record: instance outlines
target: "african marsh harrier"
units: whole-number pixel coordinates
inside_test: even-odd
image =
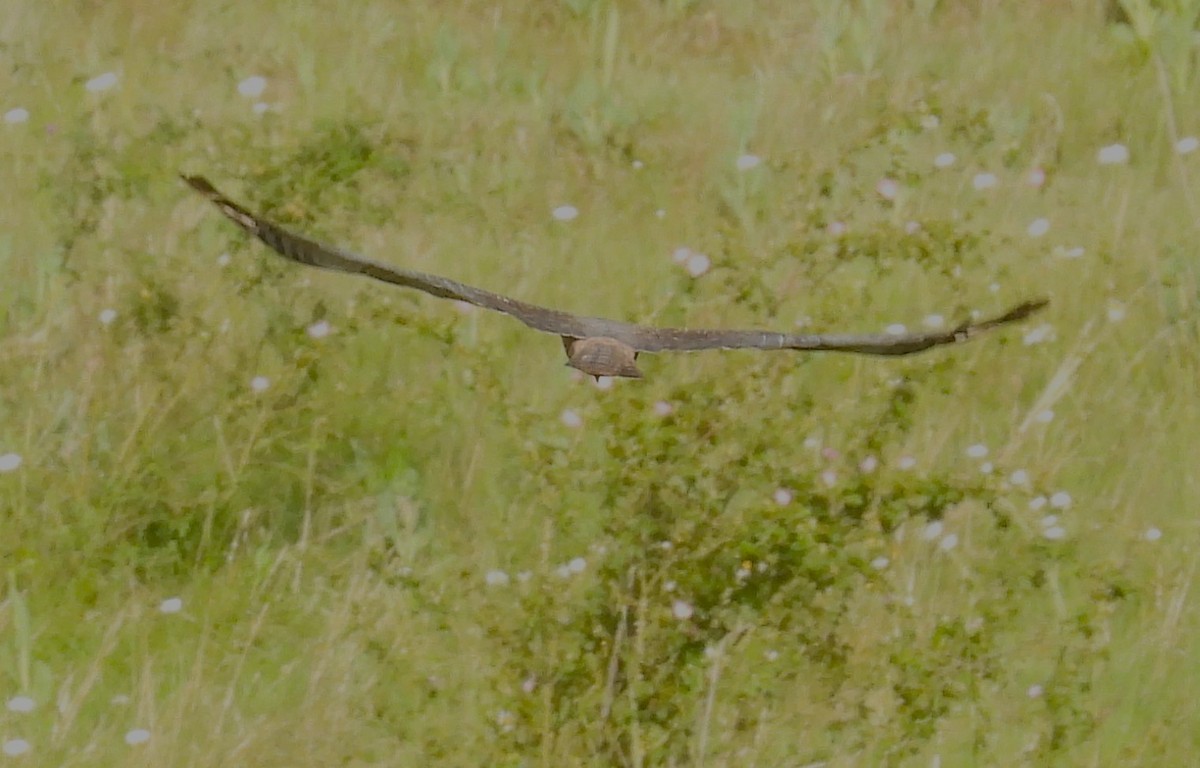
[[[532,329],[561,336],[569,365],[591,376],[643,377],[635,362],[639,352],[693,351],[712,349],[737,349],[831,351],[884,356],[909,355],[937,346],[961,343],[995,327],[1022,320],[1046,306],[1047,300],[1026,301],[998,316],[976,322],[965,322],[951,330],[922,333],[888,334],[798,334],[751,330],[659,328],[573,314],[535,305],[438,276],[395,267],[305,238],[253,213],[221,194],[204,177],[183,175],[184,181],[214,204],[227,218],[286,258],[299,263],[330,270],[363,275],[388,283],[417,289],[438,297],[458,300],[515,317]]]

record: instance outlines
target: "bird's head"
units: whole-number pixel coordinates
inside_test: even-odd
[[[592,337],[583,339],[568,339],[566,344],[568,359],[567,365],[594,377],[607,376],[611,377],[644,378],[636,364],[637,352],[630,346],[613,338],[603,337]]]

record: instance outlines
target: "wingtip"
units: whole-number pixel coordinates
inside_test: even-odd
[[[1013,322],[1025,319],[1042,310],[1050,304],[1050,300],[1044,297],[1023,302],[1011,309],[999,318],[997,322]]]
[[[219,192],[215,188],[205,177],[198,175],[190,175],[181,172],[179,175],[182,180],[196,191],[205,196],[210,198],[219,196]]]

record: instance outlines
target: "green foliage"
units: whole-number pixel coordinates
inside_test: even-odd
[[[1194,759],[1197,709],[1184,684],[1195,676],[1194,552],[1188,541],[1200,399],[1189,158],[1173,149],[1196,113],[1188,4],[1128,3],[1129,25],[1105,28],[1096,9],[1063,4],[570,2],[496,4],[370,3],[289,7],[99,4],[80,10],[23,2],[11,13],[9,100],[30,110],[0,130],[10,196],[0,237],[0,563],[0,699],[32,698],[3,712],[4,739],[30,742],[29,764],[294,765],[1176,765]],[[204,173],[237,198],[293,227],[372,256],[581,312],[665,324],[871,331],[941,313],[944,322],[1048,293],[1053,309],[1031,325],[904,361],[736,352],[641,357],[648,379],[602,389],[570,377],[557,342],[503,318],[275,259],[179,184],[176,172]],[[681,246],[706,254],[712,268],[696,278],[670,260]],[[1127,143],[1129,164],[1098,166],[1099,146]],[[119,86],[94,94],[82,85],[108,67]],[[268,79],[261,97],[237,92],[249,73]],[[569,202],[581,215],[563,223],[548,212]],[[1026,229],[1039,216],[1053,223],[1041,239]],[[151,732],[145,745],[124,743],[135,727]],[[981,171],[996,174],[995,188],[972,187]]]

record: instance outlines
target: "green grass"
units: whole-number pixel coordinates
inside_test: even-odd
[[[549,1],[270,4],[18,3],[0,24],[1,112],[24,107],[28,122],[0,124],[4,177],[0,231],[0,453],[22,457],[0,480],[0,698],[31,697],[33,711],[0,710],[0,740],[30,747],[12,765],[477,765],[524,766],[1195,765],[1200,729],[1195,565],[1200,371],[1194,155],[1177,155],[1173,142],[1200,128],[1195,65],[1172,20],[1106,28],[1098,3]],[[1050,296],[1044,317],[963,347],[898,360],[733,352],[649,357],[644,380],[602,390],[569,375],[559,343],[506,319],[365,281],[297,268],[249,241],[177,180],[195,172],[278,220],[373,256],[575,311],[667,324],[870,330]],[[713,269],[694,280],[670,256],[681,245],[710,256]],[[263,115],[236,88],[248,75],[267,77]],[[1101,146],[1127,145],[1129,164],[1099,165]],[[84,83],[111,70],[119,85],[91,94]],[[1026,346],[1023,335],[1046,322],[1051,340]],[[883,177],[901,183],[891,202],[875,192]],[[556,222],[551,209],[569,202],[580,217]],[[971,179],[986,170],[999,184],[976,192]],[[990,474],[966,450],[987,445]],[[306,330],[323,319],[334,333],[315,339]],[[1051,223],[1043,238],[1026,233],[1038,217]],[[1068,508],[1035,502],[1065,491]],[[1045,537],[1052,513],[1066,537]]]

